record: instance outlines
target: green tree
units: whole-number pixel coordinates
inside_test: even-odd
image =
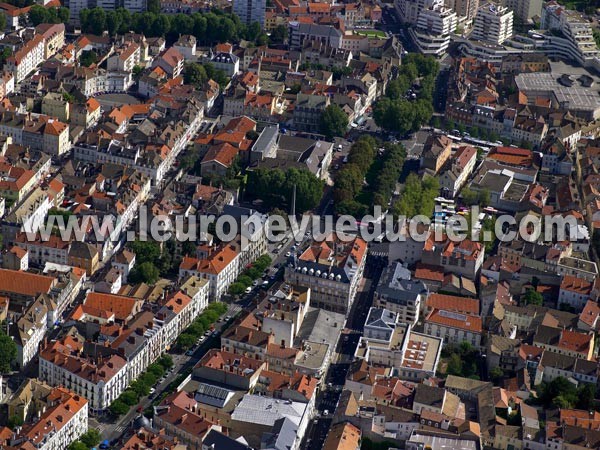
[[[15,362],[17,355],[17,347],[15,343],[12,338],[7,335],[4,330],[0,330],[0,374],[6,374],[10,372],[12,364]]]
[[[205,68],[201,65],[197,63],[187,63],[184,68],[184,83],[194,85],[200,87],[205,84],[208,80],[208,76]]]
[[[165,355],[161,356],[157,362],[159,364],[166,370],[170,369],[174,366],[174,362],[172,357],[168,354],[163,354]]]
[[[490,379],[495,382],[499,381],[500,380],[504,377],[504,372],[501,368],[496,366],[491,369],[489,373]]]
[[[194,346],[196,339],[193,335],[184,332],[178,337],[177,341],[177,345],[180,349],[185,350],[186,350]],[[236,283],[231,283],[234,284]]]
[[[87,33],[98,35],[102,35],[103,32],[106,28],[106,11],[100,7],[96,7],[91,9],[85,9],[81,10],[80,15],[80,19],[82,30]]]
[[[129,406],[123,402],[121,400],[117,399],[110,405],[109,409],[112,414],[117,417],[123,415],[127,414],[128,411],[129,413]],[[80,450],[80,448],[78,448],[74,450]],[[85,444],[81,444],[84,445],[85,447]],[[87,446],[86,449],[87,450]]]
[[[269,40],[271,44],[282,44],[287,40],[288,36],[288,29],[286,26],[282,25],[278,25],[271,33]]]
[[[130,242],[128,246],[132,252],[136,254],[136,263],[155,262],[159,259],[161,255],[161,251],[160,247],[158,243],[153,241],[147,241],[135,240],[137,241]]]
[[[248,287],[252,285],[253,279],[246,275],[242,275],[238,277],[237,282],[240,283],[246,287]]]
[[[165,371],[163,367],[160,365],[156,363],[154,363],[149,366],[147,370],[148,373],[152,374],[155,378],[159,379],[163,376]]]
[[[336,137],[342,136],[346,133],[348,125],[348,117],[344,111],[338,106],[333,103],[325,108],[321,116],[319,125],[321,133],[325,135],[329,139]]]
[[[155,14],[159,14],[160,12],[160,0],[148,0],[147,3],[147,11]]]
[[[136,283],[141,283],[154,284],[159,279],[160,275],[159,269],[151,262],[146,261],[140,264],[136,264],[129,274],[128,278],[131,282]]]
[[[89,450],[89,447],[87,446],[82,442],[78,440],[74,441],[66,448],[69,450]],[[120,414],[114,414],[117,415],[122,415]],[[125,414],[125,411],[124,413],[121,414]]]
[[[490,193],[488,189],[483,189],[478,192],[478,201],[480,206],[487,206],[489,205],[491,200],[490,195]]]
[[[57,12],[58,18],[59,19],[61,23],[67,24],[69,22],[70,18],[70,11],[68,8],[64,7],[60,7]]]
[[[86,50],[82,52],[82,53],[79,60],[80,65],[87,67],[91,66],[92,64],[96,64],[98,61],[98,56],[95,51],[91,50]]]
[[[29,11],[29,18],[32,24],[36,26],[42,23],[48,23],[49,16],[46,8],[36,4],[37,5],[33,5]]]
[[[448,360],[446,373],[450,375],[462,376],[463,368],[463,363],[461,359],[459,354],[453,353]]]
[[[15,430],[15,428],[23,425],[24,423],[23,419],[16,415],[12,415],[8,420],[7,425],[11,430]]]
[[[119,400],[131,407],[136,405],[138,402],[138,394],[134,391],[129,389],[125,391],[119,396]]]
[[[542,404],[547,408],[552,406],[552,405],[570,408],[576,404],[578,399],[577,389],[573,383],[563,377],[558,377],[548,383],[542,383],[538,390],[539,398]]]
[[[143,68],[141,66],[137,65],[135,65],[132,70],[132,73],[135,80],[139,80],[143,72]]]
[[[468,206],[472,206],[478,204],[478,192],[471,189],[467,186],[462,189],[461,194],[462,199],[464,204]]]
[[[521,303],[524,305],[530,304],[539,306],[543,305],[543,299],[542,295],[538,292],[532,289],[528,289],[522,296]]]
[[[577,390],[577,397],[576,408],[583,410],[590,411],[594,410],[594,406],[596,395],[597,390],[595,384],[584,383],[579,386]]]
[[[237,282],[235,282],[230,285],[228,290],[231,295],[237,296],[242,295],[245,291],[246,287],[243,283]]]
[[[97,429],[93,428],[89,428],[87,432],[82,435],[79,439],[83,444],[90,448],[96,447],[101,441],[101,434]]]

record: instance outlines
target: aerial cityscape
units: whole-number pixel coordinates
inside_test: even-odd
[[[0,450],[600,450],[600,0],[147,0],[5,0],[0,9]]]

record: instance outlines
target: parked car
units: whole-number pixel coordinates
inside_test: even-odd
[[[247,287],[245,291],[246,295],[247,294],[251,293],[252,289],[251,287]]]

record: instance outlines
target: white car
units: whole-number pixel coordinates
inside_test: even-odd
[[[250,286],[246,288],[245,293],[248,294],[252,291],[252,286],[251,288]]]
[[[288,251],[285,255],[285,257],[290,257],[291,256],[291,252]]]

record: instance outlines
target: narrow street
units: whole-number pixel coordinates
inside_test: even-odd
[[[362,333],[368,312],[373,303],[374,292],[388,259],[369,255],[366,262],[364,274],[364,281],[353,304],[346,323],[346,332],[342,333],[339,338],[337,348],[327,372],[324,377],[316,401],[316,409],[319,415],[312,421],[307,430],[301,449],[306,450],[318,450],[322,449],[332,422],[330,416],[335,413],[348,371],[359,340]]]

